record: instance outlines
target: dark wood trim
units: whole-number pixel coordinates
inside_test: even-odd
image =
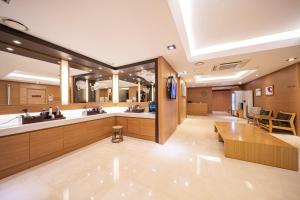
[[[70,56],[74,56],[87,61],[98,64],[105,67],[115,70],[116,68],[112,66],[94,59],[89,57],[73,51],[65,48],[61,46],[55,44],[44,40],[34,36],[28,34],[11,28],[4,25],[0,24],[0,31],[10,34],[11,34],[17,37],[42,45],[55,50],[63,52],[70,55]],[[57,59],[61,59],[63,58],[59,58]]]
[[[147,60],[134,63],[121,66],[117,67],[115,67],[115,70],[119,70],[128,68],[136,66],[145,64],[152,63],[157,61],[157,58],[153,58],[155,59],[151,59]]]
[[[156,58],[155,60],[154,58],[155,66],[155,100],[156,106],[155,127],[155,142],[158,143],[159,143],[159,120],[158,116],[159,118],[158,102],[158,58]]]

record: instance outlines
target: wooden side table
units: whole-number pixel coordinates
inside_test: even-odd
[[[123,134],[122,132],[123,126],[117,125],[112,127],[113,131],[112,140],[113,143],[118,143],[123,141]]]

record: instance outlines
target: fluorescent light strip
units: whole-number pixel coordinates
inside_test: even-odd
[[[13,72],[7,75],[8,78],[20,78],[33,80],[40,81],[46,81],[59,83],[61,81],[57,78],[54,78],[39,76],[32,75],[20,73],[18,72]]]
[[[191,54],[192,57],[196,56],[203,55],[220,52],[230,50],[257,45],[258,45],[275,42],[276,42],[293,39],[300,38],[300,28],[295,30],[284,32],[269,35],[252,38],[235,42],[220,44],[211,46],[204,48],[195,49],[195,45],[194,41],[195,41],[193,33],[193,22],[192,18],[193,14],[192,10],[193,8],[192,1],[190,0],[183,0],[185,1],[178,0],[183,20],[184,25],[189,47]]]
[[[202,55],[219,52],[229,50],[245,47],[263,44],[274,42],[282,41],[290,39],[300,38],[300,29],[297,29],[297,30],[279,33],[260,37],[253,38],[251,39],[234,42],[230,43],[226,43],[218,45],[211,46],[206,48],[203,48],[192,51],[192,56]]]
[[[205,82],[209,81],[224,80],[228,80],[237,79],[250,72],[253,73],[254,71],[255,70],[251,71],[245,70],[232,75],[222,76],[215,76],[207,77],[199,76],[195,76],[196,80],[196,82]]]

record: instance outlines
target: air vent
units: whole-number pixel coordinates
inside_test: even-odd
[[[230,62],[215,64],[213,66],[212,71],[216,71],[231,70],[241,68],[245,66],[249,61],[250,60],[241,60],[239,61]]]
[[[8,4],[9,4],[11,0],[1,0],[4,2]]]

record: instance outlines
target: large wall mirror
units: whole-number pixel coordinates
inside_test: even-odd
[[[77,103],[98,102],[112,102],[112,87],[113,89],[112,73],[110,70],[99,67],[100,68],[96,69],[90,70],[92,69],[81,70],[82,72],[81,74],[72,76],[73,95],[73,103]]]
[[[27,57],[4,51],[0,51],[0,106],[13,105],[50,105],[61,105],[60,76],[59,77],[60,67],[59,63],[56,64]],[[70,68],[70,77],[76,77],[90,72],[75,68]]]
[[[142,64],[119,70],[119,102],[148,102],[155,101],[155,62],[149,62],[151,63]]]
[[[60,104],[60,88],[59,69],[59,65],[38,60],[27,57],[22,56],[7,52],[0,51],[0,106],[11,105],[43,105]]]

